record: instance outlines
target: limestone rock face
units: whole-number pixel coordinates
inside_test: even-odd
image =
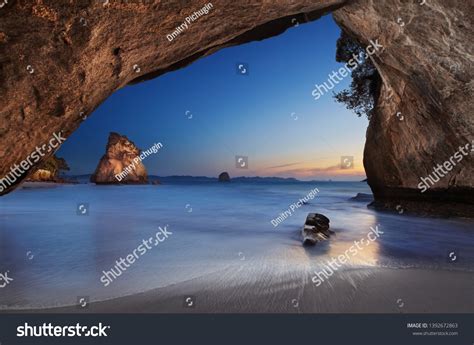
[[[218,177],[218,181],[221,182],[230,182],[230,177],[228,173],[226,172],[222,172]]]
[[[105,154],[101,159],[94,173],[91,177],[91,182],[98,184],[147,184],[147,174],[145,166],[139,159],[140,151],[133,142],[129,141],[128,138],[117,133],[112,132],[109,136]]]
[[[336,11],[334,16],[339,25],[351,35],[367,45],[376,38],[385,47],[383,52],[372,57],[383,80],[383,85],[378,98],[375,112],[368,127],[364,156],[364,164],[369,184],[374,194],[376,205],[385,207],[449,215],[474,216],[474,156],[471,152],[474,136],[473,100],[474,96],[474,47],[472,39],[474,35],[473,17],[474,5],[473,1],[453,0],[448,2],[441,0],[428,1],[423,5],[416,1],[411,2],[392,0],[377,1],[359,0]],[[437,166],[449,160],[462,147],[469,149],[460,162],[455,159],[456,166],[437,182],[423,193],[418,186],[422,178],[430,175]]]
[[[10,1],[0,9],[0,162],[0,178],[6,175],[12,165],[26,157],[60,130],[68,136],[114,91],[126,85],[149,79],[182,67],[222,48],[276,35],[299,23],[314,20],[331,11],[341,27],[365,45],[378,38],[385,51],[372,57],[384,81],[377,100],[376,111],[368,128],[364,159],[368,181],[377,202],[388,206],[427,203],[447,210],[446,203],[472,208],[474,195],[473,156],[467,156],[445,177],[423,194],[417,187],[421,177],[427,176],[438,163],[443,163],[462,146],[472,142],[474,131],[474,118],[472,114],[473,86],[473,2],[462,0],[430,0],[425,2],[397,0],[304,0],[244,1],[214,0],[210,12],[198,19],[171,41],[166,38],[190,15],[204,7],[202,1],[77,1],[72,5],[66,1],[46,0]],[[13,185],[1,193],[8,193],[18,185]]]
[[[41,182],[45,182],[54,181],[54,177],[55,178],[52,173],[48,170],[43,169],[39,169],[33,173],[28,179],[28,181]]]

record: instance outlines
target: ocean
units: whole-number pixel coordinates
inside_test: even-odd
[[[371,229],[378,226],[382,232],[381,236],[355,254],[341,267],[341,271],[369,267],[420,268],[474,272],[474,221],[467,219],[450,219],[407,216],[402,207],[392,212],[381,212],[367,208],[367,201],[350,200],[358,193],[372,193],[365,182],[234,181],[227,183],[188,179],[180,181],[167,180],[161,185],[121,186],[100,186],[84,184],[23,188],[0,198],[0,274],[7,272],[12,281],[0,290],[0,309],[42,308],[77,304],[79,296],[86,296],[93,302],[134,294],[222,272],[219,286],[228,287],[237,282],[227,280],[225,272],[245,268],[245,279],[261,280],[263,290],[268,279],[273,285],[280,275],[290,274],[307,281],[330,260],[347,251],[356,241],[366,238]],[[125,257],[165,225],[172,234],[168,238],[139,258],[107,287],[100,281],[103,272],[114,267],[115,261]],[[309,212],[323,213],[331,220],[330,225],[335,234],[331,239],[311,247],[303,247],[300,231]],[[315,188],[319,191],[314,199],[296,209],[276,227],[270,222]]]

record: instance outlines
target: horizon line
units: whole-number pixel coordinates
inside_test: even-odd
[[[295,177],[290,177],[268,176],[257,176],[259,175],[251,176],[241,176],[236,176],[229,179],[250,179],[254,178],[267,179],[271,179],[292,180],[302,182],[326,182],[330,181],[334,182],[366,182],[367,178],[366,176],[360,176],[361,180],[338,180],[334,181],[333,177],[322,180],[313,179],[311,180],[302,180]],[[218,179],[218,176],[214,176],[210,177],[211,176],[197,175],[171,175],[163,176],[151,174],[147,177],[164,178],[183,177],[196,178]],[[90,176],[94,173],[87,173],[85,174],[62,174],[61,176],[67,177]]]

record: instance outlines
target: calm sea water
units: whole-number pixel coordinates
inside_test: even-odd
[[[366,208],[367,202],[349,200],[358,193],[370,193],[368,185],[358,182],[274,183],[241,183],[191,182],[150,186],[97,186],[88,184],[22,189],[0,198],[0,273],[8,272],[8,276],[15,280],[0,290],[0,309],[61,306],[75,304],[78,296],[89,296],[93,301],[128,295],[185,281],[245,264],[269,275],[276,275],[291,271],[309,277],[329,259],[342,253],[350,247],[353,241],[366,237],[371,227],[378,225],[385,232],[379,239],[353,257],[344,269],[363,267],[389,267],[400,268],[413,267],[452,270],[474,271],[474,225],[473,220],[412,217],[402,214],[377,212]],[[132,252],[142,241],[154,235],[160,226],[168,225],[173,235],[143,256],[107,288],[99,281],[103,271],[112,268],[116,260]],[[331,228],[337,233],[333,238],[312,248],[301,246],[300,229],[309,211],[323,213],[331,219]],[[269,222],[316,187],[320,192],[315,199],[295,211],[293,215],[276,227]],[[78,215],[77,206],[83,203],[88,204],[88,215]],[[449,262],[447,254],[455,250],[458,259],[455,263]]]

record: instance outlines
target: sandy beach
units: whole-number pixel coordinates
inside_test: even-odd
[[[150,186],[133,186],[110,188],[85,185],[65,185],[54,188],[24,189],[5,198],[0,222],[3,226],[1,251],[4,269],[14,281],[0,293],[0,312],[75,312],[206,313],[372,313],[429,312],[456,313],[473,311],[472,291],[474,287],[472,221],[460,219],[436,219],[377,212],[367,208],[365,203],[350,199],[354,194],[367,192],[367,184],[356,183],[230,184],[207,183],[168,184],[157,189]],[[172,234],[162,243],[142,256],[107,286],[100,280],[105,271],[110,271],[120,258],[124,258],[161,227],[167,226]],[[312,247],[302,245],[301,228],[307,214],[316,210],[328,216],[335,236]],[[367,238],[374,227],[380,229],[380,236],[348,255],[348,260],[319,286],[311,279],[331,261],[348,252],[355,242]],[[322,193],[275,227],[271,220],[317,186]],[[83,309],[76,307],[80,296],[86,296],[90,303]],[[88,214],[77,213],[77,207],[83,204],[88,205]],[[455,263],[447,260],[449,251],[460,257]],[[186,297],[192,298],[192,307],[185,306]],[[29,226],[32,222],[36,225],[33,232]],[[252,195],[252,203],[248,203],[248,195]]]
[[[12,311],[8,312],[75,313],[465,313],[472,312],[474,305],[472,294],[474,286],[474,274],[462,272],[436,271],[409,269],[364,269],[338,272],[318,288],[310,279],[302,280],[290,275],[278,278],[262,275],[256,280],[254,274],[248,275],[244,265],[235,271],[222,272],[134,295],[90,304],[84,308],[72,306],[58,308]],[[185,307],[184,296],[192,296],[194,300],[194,307]],[[233,281],[235,285],[221,286],[221,281]],[[275,280],[275,284],[269,284],[268,280]]]

